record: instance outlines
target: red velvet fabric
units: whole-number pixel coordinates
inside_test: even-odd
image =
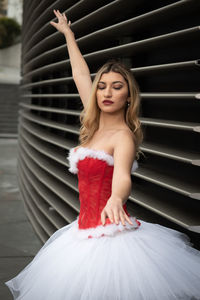
[[[111,195],[112,183],[112,179],[114,167],[108,165],[106,161],[95,158],[90,157],[86,157],[82,160],[79,160],[77,164],[78,170],[78,182],[80,206],[80,212],[78,222],[80,229],[87,229],[93,227],[93,228],[102,225],[101,220],[101,213]],[[106,224],[112,224],[109,218],[106,219]],[[127,211],[126,204],[123,207],[128,216],[130,216]],[[140,221],[137,221],[139,226]]]

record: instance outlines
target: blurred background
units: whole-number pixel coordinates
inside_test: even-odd
[[[129,212],[139,219],[163,225],[187,234],[195,248],[200,249],[200,78],[200,29],[199,24],[200,0],[111,0],[70,0],[16,1],[0,1],[0,150],[0,276],[1,280],[0,299],[11,299],[3,282],[14,276],[30,261],[41,246],[56,230],[73,221],[79,215],[79,206],[77,178],[68,171],[67,155],[70,148],[78,145],[80,123],[79,118],[82,107],[73,79],[64,37],[48,23],[54,19],[53,9],[58,9],[66,14],[71,21],[77,42],[89,66],[93,78],[98,68],[109,59],[114,58],[120,60],[130,68],[138,83],[141,91],[141,103],[140,118],[144,134],[144,139],[141,149],[146,156],[139,159],[139,167],[132,175],[132,191],[127,203]]]
[[[16,137],[17,131],[17,116],[19,99],[18,94],[18,88],[20,83],[21,45],[21,36],[22,14],[22,0],[0,0],[0,93],[1,97],[0,106],[0,136],[3,137],[5,136]]]
[[[7,300],[13,299],[9,290],[4,284],[4,282],[16,275],[33,257],[40,248],[42,244],[36,235],[25,213],[23,203],[19,191],[17,167],[18,123],[19,104],[20,100],[21,64],[21,39],[22,17],[23,1],[19,0],[0,0],[0,300]]]

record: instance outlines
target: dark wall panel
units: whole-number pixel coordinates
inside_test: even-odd
[[[185,232],[197,241],[200,231],[200,107],[200,66],[199,62],[200,44],[199,16],[200,10],[200,0],[169,1],[128,0],[100,1],[84,0],[34,1],[26,0],[24,4],[22,59],[22,71],[19,136],[19,148],[18,169],[21,192],[31,223],[40,237],[44,241],[57,229],[74,220],[79,212],[77,177],[67,171],[68,164],[66,157],[69,149],[78,144],[79,126],[79,116],[82,106],[72,79],[70,63],[63,35],[55,30],[49,23],[54,17],[53,8],[65,11],[70,20],[79,46],[93,74],[95,73],[98,67],[111,58],[119,58],[130,67],[140,86],[142,99],[140,116],[144,133],[144,141],[141,148],[145,155],[139,162],[139,167],[132,177],[133,185],[132,193],[128,201],[129,210],[139,218],[169,226]]]

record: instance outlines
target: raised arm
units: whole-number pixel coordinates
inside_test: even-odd
[[[89,69],[87,64],[80,51],[75,39],[74,34],[71,29],[70,27],[71,23],[70,21],[68,22],[67,18],[64,13],[62,15],[58,10],[54,10],[54,13],[58,19],[58,23],[51,21],[50,24],[54,26],[57,30],[64,34],[66,40],[69,56],[72,69],[72,75],[77,88],[84,107],[86,107],[87,102],[90,96],[92,86],[92,82]]]

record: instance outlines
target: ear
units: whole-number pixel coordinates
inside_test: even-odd
[[[130,104],[131,100],[131,97],[128,97],[127,99],[127,103],[128,101]]]

